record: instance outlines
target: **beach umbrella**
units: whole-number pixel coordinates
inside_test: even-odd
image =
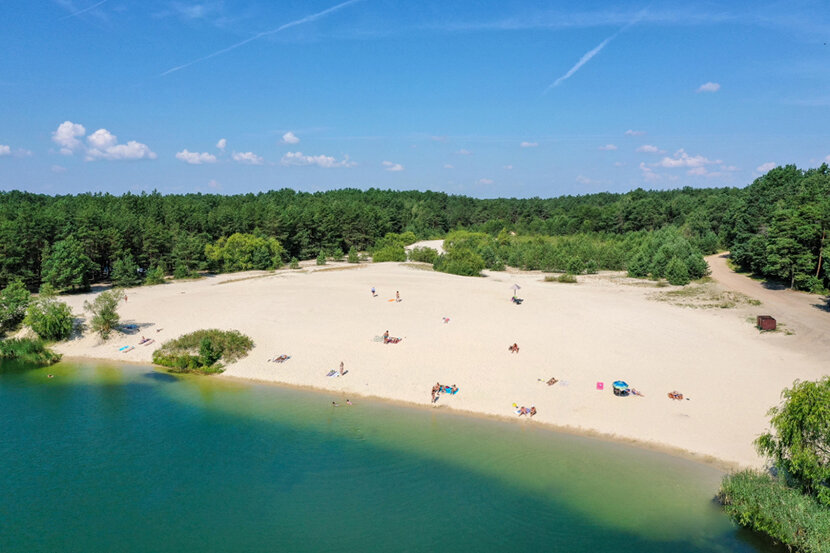
[[[514,284],[510,287],[515,291],[516,291],[522,288],[517,284]]]

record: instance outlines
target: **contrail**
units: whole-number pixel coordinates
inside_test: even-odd
[[[347,1],[322,11],[282,25],[274,29],[258,33],[244,40],[222,49],[182,65],[174,67],[158,75],[158,77],[162,77],[200,62],[228,52],[248,43],[266,36],[278,33],[289,28],[313,21],[339,10],[349,5],[359,2],[364,0],[349,0]]]
[[[594,48],[582,56],[578,62],[568,71],[563,75],[557,79],[545,89],[544,94],[556,87],[564,81],[568,79],[597,54],[610,42],[623,32],[641,20],[647,10],[643,10],[634,19],[612,35],[604,40]]]
[[[110,0],[102,0],[88,7],[83,9],[67,15],[59,19],[59,21],[69,18],[74,17],[89,11],[105,3]]]

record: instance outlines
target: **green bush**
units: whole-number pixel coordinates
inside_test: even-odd
[[[46,365],[50,365],[57,362],[61,359],[61,355],[53,352],[45,346],[42,340],[23,339],[18,339],[0,340],[0,359],[18,360],[27,364]]]
[[[52,341],[66,340],[71,335],[73,327],[73,315],[68,305],[48,295],[41,295],[29,304],[23,323],[28,326],[42,339]]]
[[[332,252],[331,259],[336,262],[340,262],[343,261],[344,255],[344,254],[342,250],[343,249],[337,248]]]
[[[162,284],[166,283],[165,276],[165,270],[164,266],[160,264],[147,272],[145,283],[147,285],[155,285]]]
[[[217,362],[221,360],[227,363],[235,361],[247,355],[254,345],[253,340],[237,331],[225,331],[214,329],[206,329],[187,334],[165,343],[153,353],[153,362],[171,369],[171,372],[195,372],[205,374],[212,374],[222,372],[222,366]]]
[[[676,257],[673,257],[669,262],[666,268],[665,275],[664,275],[670,284],[682,286],[688,284],[690,280],[689,277],[689,273],[685,263]]]
[[[325,251],[321,250],[318,255],[316,259],[316,265],[320,266],[326,264],[326,258]]]
[[[84,309],[90,312],[91,316],[90,327],[101,336],[104,340],[108,339],[111,333],[116,327],[120,321],[120,317],[117,312],[118,303],[123,295],[122,291],[118,289],[113,289],[98,294],[92,302],[84,301]]]
[[[434,263],[438,256],[438,251],[431,248],[426,247],[424,248],[414,248],[409,251],[409,258],[411,261],[422,262],[432,264]]]
[[[15,328],[24,318],[30,299],[30,294],[21,280],[17,279],[8,284],[0,293],[0,335]]]
[[[460,247],[456,246],[450,248],[446,253],[437,257],[433,265],[435,270],[447,273],[465,276],[480,276],[481,271],[485,268],[484,260],[477,253],[466,247]]]
[[[251,270],[263,270],[272,269],[280,266],[282,262],[283,247],[277,239],[258,236],[250,234],[235,233],[229,237],[222,237],[213,244],[206,244],[205,249],[205,255],[212,269],[228,272]]]
[[[357,249],[353,246],[351,246],[348,253],[347,261],[350,263],[358,263],[359,261],[359,255]]]
[[[114,262],[111,277],[112,282],[116,285],[122,287],[128,287],[140,285],[142,279],[139,273],[139,266],[133,259],[132,255],[127,254]]]
[[[763,533],[791,548],[808,553],[830,553],[830,510],[816,502],[813,498],[788,487],[783,481],[773,478],[768,475],[748,470],[725,476],[718,495],[726,513],[738,524]]]
[[[591,259],[586,262],[585,267],[585,272],[588,274],[597,274],[598,272],[598,268],[597,264],[595,260]]]
[[[288,267],[291,269],[299,269],[300,267],[299,261],[296,257],[292,257]]]
[[[374,251],[372,257],[372,261],[376,263],[381,262],[388,262],[392,261],[399,262],[405,262],[407,259],[407,255],[404,246],[400,244],[393,244]]]

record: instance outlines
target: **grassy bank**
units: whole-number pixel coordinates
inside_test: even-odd
[[[183,373],[216,374],[223,372],[223,363],[229,363],[246,356],[254,344],[250,338],[236,331],[225,331],[214,329],[206,329],[193,332],[167,342],[160,348],[153,353],[153,363],[170,368],[170,372]]]
[[[17,360],[26,363],[40,365],[50,365],[56,363],[61,359],[61,355],[54,352],[47,348],[42,340],[34,339],[23,338],[19,339],[12,339],[0,340],[0,359],[4,359]]]

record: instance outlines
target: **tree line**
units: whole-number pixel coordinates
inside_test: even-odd
[[[827,266],[823,262],[828,217],[828,167],[804,171],[791,166],[774,169],[745,188],[682,189],[542,198],[479,199],[436,192],[346,189],[314,193],[297,192],[289,189],[229,196],[204,194],[164,195],[157,192],[116,196],[102,193],[52,196],[16,191],[0,192],[0,288],[19,278],[29,290],[36,291],[45,281],[61,289],[86,288],[92,283],[117,276],[158,282],[171,273],[180,278],[205,270],[216,272],[276,267],[291,260],[343,256],[345,252],[384,250],[381,256],[400,257],[383,239],[389,234],[411,233],[418,239],[440,238],[457,229],[486,234],[497,240],[496,247],[480,252],[488,266],[501,263],[529,268],[567,268],[567,264],[627,268],[632,263],[637,274],[658,276],[664,263],[653,264],[651,258],[662,248],[658,261],[667,255],[665,241],[683,250],[667,257],[678,259],[671,269],[681,274],[680,261],[695,274],[697,265],[690,263],[691,251],[707,254],[722,248],[733,248],[737,265],[765,276],[788,279],[793,286],[818,290],[828,285]],[[671,227],[674,238],[660,237],[646,245],[643,237]],[[549,246],[536,247],[524,237],[541,237]],[[503,232],[520,237],[507,243],[497,238]],[[584,256],[589,241],[597,254]],[[578,245],[569,244],[565,237],[580,237]],[[629,247],[624,255],[612,253]]]

